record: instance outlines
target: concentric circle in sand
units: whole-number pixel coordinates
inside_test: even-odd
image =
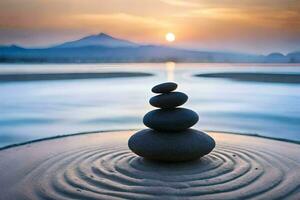
[[[28,173],[21,176],[15,194],[26,199],[155,199],[159,198],[164,199],[278,199],[288,198],[295,199],[300,198],[300,161],[271,150],[269,143],[275,143],[274,149],[279,144],[295,146],[300,150],[299,145],[292,144],[270,140],[253,138],[244,136],[233,136],[220,134],[213,134],[218,146],[208,155],[196,161],[183,163],[175,163],[171,164],[152,162],[139,157],[131,152],[126,145],[126,137],[120,138],[116,144],[112,143],[104,145],[98,144],[86,144],[50,155],[46,158],[36,161],[34,167],[28,169]],[[238,143],[239,139],[243,140],[251,138],[249,142]],[[260,142],[261,146],[252,144],[256,139]],[[114,137],[120,133],[113,133]],[[97,135],[101,140],[101,133]],[[128,136],[131,134],[122,132]],[[94,134],[89,137],[96,137]],[[223,135],[227,140],[222,139]]]

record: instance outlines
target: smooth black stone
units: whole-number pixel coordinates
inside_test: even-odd
[[[185,108],[176,108],[172,109],[157,109],[149,112],[144,116],[143,121],[143,122],[146,126],[155,130],[162,131],[181,131],[189,128],[196,124],[199,118],[197,114],[193,111]]]
[[[136,133],[129,139],[128,144],[129,148],[136,154],[142,157],[153,160],[169,162],[178,162],[183,161],[194,160],[199,158],[211,152],[215,146],[215,141],[210,136],[203,132],[192,129],[188,129],[182,132],[171,133],[165,132],[158,132],[154,130],[149,129],[145,129]]]
[[[160,84],[153,87],[152,90],[153,93],[167,93],[173,91],[177,88],[177,84],[172,82],[167,82]]]
[[[169,93],[163,94],[152,97],[149,102],[152,106],[165,109],[174,108],[178,106],[182,105],[188,100],[188,96],[186,94],[179,92],[171,92]]]

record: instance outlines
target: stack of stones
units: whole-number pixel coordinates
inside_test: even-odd
[[[186,94],[179,92],[173,92],[177,88],[177,84],[172,82],[166,82],[168,83],[159,84],[152,88],[152,92],[159,94],[160,95],[155,96],[150,99],[150,104],[158,109],[148,112],[144,117],[143,122],[149,129],[142,130],[134,134],[129,140],[128,145],[131,150],[138,155],[147,159],[169,162],[176,162],[194,160],[199,158],[211,152],[215,145],[215,140],[205,133],[194,129],[189,129],[199,120],[197,113],[191,110],[184,108],[177,108],[182,105],[188,100],[188,96]]]

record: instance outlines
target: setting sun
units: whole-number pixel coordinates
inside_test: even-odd
[[[167,33],[165,37],[168,42],[171,42],[175,41],[175,37],[176,38],[174,34],[169,32],[170,33]]]

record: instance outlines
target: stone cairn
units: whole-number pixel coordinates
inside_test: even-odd
[[[148,112],[143,119],[143,123],[151,129],[145,129],[137,132],[129,139],[128,144],[129,148],[136,154],[147,159],[168,162],[176,162],[194,160],[199,158],[211,152],[215,146],[215,140],[205,133],[194,129],[189,129],[199,120],[197,113],[191,110],[184,108],[177,108],[182,105],[188,100],[188,96],[186,94],[179,92],[173,92],[177,89],[177,84],[172,82],[167,82],[157,85],[151,89],[153,93],[158,93],[159,95],[155,96],[150,99],[150,104],[158,109]]]

